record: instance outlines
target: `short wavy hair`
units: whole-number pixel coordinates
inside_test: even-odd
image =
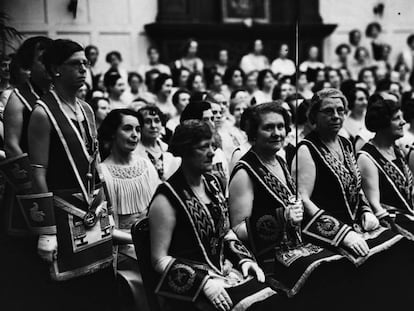
[[[308,118],[311,124],[315,124],[316,120],[316,116],[320,109],[323,100],[331,98],[337,98],[341,100],[344,106],[344,110],[348,110],[348,102],[346,98],[343,93],[339,90],[332,88],[325,88],[315,93],[311,99],[309,108],[308,113]]]
[[[257,105],[253,107],[249,113],[247,122],[248,126],[247,125],[246,131],[249,141],[254,141],[256,138],[258,129],[262,121],[261,116],[265,114],[273,112],[279,114],[283,117],[285,125],[286,133],[290,133],[290,126],[291,122],[289,112],[282,106],[284,101],[279,100],[275,100],[277,101],[268,102]]]
[[[376,132],[380,130],[385,129],[390,126],[391,120],[394,115],[397,111],[401,109],[401,107],[399,103],[395,101],[387,99],[379,99],[369,104],[366,112],[365,121],[367,129],[373,132]]]
[[[179,124],[175,130],[173,135],[170,141],[169,147],[169,151],[175,156],[181,157],[183,158],[187,156],[192,154],[194,147],[199,143],[204,140],[213,139],[213,131],[209,125],[205,122],[199,120],[193,119],[189,119],[191,120],[186,120]]]

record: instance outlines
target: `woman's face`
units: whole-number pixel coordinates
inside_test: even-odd
[[[374,76],[371,70],[365,70],[362,76],[362,82],[366,83],[369,86],[371,86],[375,84]]]
[[[222,87],[223,83],[222,77],[219,75],[214,75],[212,86],[213,88],[218,90]]]
[[[220,64],[224,64],[224,65],[228,63],[228,54],[227,50],[222,50],[219,53],[219,55],[218,59]]]
[[[340,88],[341,80],[341,78],[336,70],[330,70],[328,73],[328,80],[332,87],[338,89]]]
[[[201,75],[196,75],[194,78],[192,85],[193,92],[194,91],[198,91],[200,92],[205,91],[205,88],[203,79]]]
[[[179,79],[178,83],[179,81],[179,86],[184,87],[186,87],[188,78],[189,78],[190,72],[187,70],[181,70],[180,73]]]
[[[112,149],[116,149],[118,151],[123,154],[128,154],[134,151],[136,147],[139,140],[140,125],[138,120],[136,117],[128,115],[123,115],[121,123],[117,129],[114,136],[114,140],[112,145]]]
[[[256,135],[255,146],[260,150],[275,153],[283,147],[284,141],[287,133],[286,132],[285,124],[283,116],[281,114],[273,112],[269,112],[261,115],[260,117],[261,121],[258,127]]]
[[[186,93],[181,93],[178,98],[178,103],[176,107],[179,112],[182,112],[187,105],[189,104],[190,100],[190,94]]]
[[[223,120],[223,110],[221,105],[216,103],[211,103],[212,111],[214,118],[214,120],[215,128],[218,129],[221,127]]]
[[[353,110],[358,111],[364,111],[367,109],[368,101],[366,94],[362,91],[358,90],[355,95],[355,100]]]
[[[86,73],[88,61],[86,58],[84,51],[79,51],[74,53],[66,60],[61,65],[57,66],[56,71],[60,75],[56,79],[56,81],[59,81],[66,86],[73,89],[77,90],[84,84],[86,77]]]
[[[317,71],[316,82],[326,81],[325,80],[325,71],[323,70],[319,70]]]
[[[151,113],[147,110],[143,111],[143,123],[141,131],[141,134],[143,138],[151,141],[155,141],[161,135],[162,125],[160,117],[156,114]]]
[[[280,96],[282,100],[286,100],[287,97],[292,94],[292,86],[288,83],[283,83],[281,86],[281,91]]]
[[[322,102],[319,110],[316,116],[316,129],[321,132],[332,134],[337,134],[342,127],[344,119],[345,113],[345,108],[343,103],[340,98],[325,98]]]
[[[255,74],[250,74],[247,76],[246,83],[246,87],[249,91],[253,91],[257,89],[257,72],[253,73]]]
[[[110,88],[110,93],[111,93],[117,96],[120,96],[124,93],[125,89],[125,83],[123,79],[121,78],[119,78],[116,82],[114,86]]]
[[[309,49],[309,59],[312,60],[316,61],[318,58],[319,51],[317,47],[314,46]]]
[[[202,140],[194,146],[192,152],[187,156],[182,159],[186,162],[191,165],[192,171],[197,172],[201,174],[211,171],[213,167],[214,148],[213,147],[213,138],[207,139]]]
[[[231,84],[235,87],[242,87],[243,85],[243,80],[241,72],[238,70],[236,70],[233,72]]]
[[[167,79],[162,86],[160,91],[163,95],[167,97],[171,94],[173,85],[173,83],[172,79]]]
[[[213,109],[206,109],[208,110],[204,110],[202,116],[202,121],[203,121],[210,125],[213,129],[215,128],[215,124],[214,120],[215,120],[212,110]]]
[[[238,125],[240,124],[241,117],[244,111],[247,107],[246,103],[242,101],[240,101],[235,107],[233,111],[233,115],[235,120],[235,124]]]
[[[107,100],[101,99],[100,99],[97,104],[97,110],[95,111],[95,115],[96,119],[98,122],[102,122],[110,111],[109,107],[109,103]]]
[[[274,77],[272,73],[268,72],[265,76],[263,81],[263,85],[265,89],[272,89],[275,83],[275,81]]]
[[[194,57],[197,53],[198,47],[198,43],[195,41],[191,41],[188,49],[188,56],[190,56]]]
[[[390,133],[395,140],[400,138],[404,136],[404,126],[406,122],[403,117],[403,114],[401,110],[398,110],[392,117],[390,121],[390,124],[389,129]]]

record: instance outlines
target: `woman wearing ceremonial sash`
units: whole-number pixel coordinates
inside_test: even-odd
[[[182,164],[176,173],[158,188],[149,209],[149,218],[152,260],[155,271],[159,273],[160,279],[156,292],[160,295],[171,298],[176,310],[186,310],[191,307],[205,310],[214,309],[225,311],[232,310],[266,310],[282,308],[282,298],[264,283],[265,278],[263,272],[258,266],[253,257],[229,227],[228,213],[222,185],[218,178],[209,173],[212,169],[213,148],[212,131],[208,124],[197,120],[187,120],[177,127],[173,136],[170,147],[173,154],[182,157]]]
[[[116,293],[112,263],[112,234],[113,222],[111,212],[107,206],[102,189],[97,182],[96,168],[98,149],[96,129],[92,110],[88,104],[76,98],[76,93],[85,81],[87,62],[83,49],[79,44],[69,40],[53,40],[50,47],[45,51],[43,58],[44,63],[53,80],[54,90],[47,93],[39,100],[31,115],[29,126],[29,155],[33,171],[33,195],[21,196],[20,200],[34,231],[39,234],[38,253],[50,266],[50,273],[52,280],[56,281],[53,286],[53,294],[45,293],[51,310],[73,310],[77,309],[88,310],[113,310]]]
[[[413,253],[408,242],[403,240],[402,236],[394,233],[390,230],[380,226],[367,201],[361,191],[361,179],[351,143],[346,139],[337,134],[342,126],[347,106],[347,100],[340,91],[328,88],[320,91],[313,96],[308,113],[310,122],[315,125],[315,129],[300,142],[297,153],[298,161],[294,162],[293,172],[297,172],[298,189],[305,208],[305,220],[303,228],[304,236],[311,239],[319,245],[323,245],[344,255],[359,268],[354,276],[357,284],[363,288],[359,293],[360,306],[384,308],[387,303],[394,307],[404,305],[404,299],[408,299],[413,288],[407,285],[409,271],[413,270]],[[385,302],[377,297],[391,297]]]
[[[239,238],[249,243],[260,265],[270,277],[271,284],[285,291],[288,296],[294,298],[290,300],[289,308],[299,308],[317,306],[321,301],[328,302],[334,302],[345,308],[345,301],[342,290],[347,279],[346,275],[351,265],[339,254],[302,240],[300,224],[303,217],[303,207],[301,201],[295,198],[296,188],[290,175],[286,163],[277,153],[283,146],[285,138],[290,129],[290,118],[288,113],[282,106],[280,101],[266,103],[253,107],[249,120],[248,135],[249,139],[252,143],[252,147],[238,162],[233,170],[229,190],[229,201],[231,225]],[[332,287],[326,288],[327,281]],[[347,301],[353,297],[347,296]]]
[[[375,213],[381,224],[394,230],[409,239],[414,241],[414,211],[412,198],[413,192],[413,181],[412,174],[406,162],[402,151],[394,142],[405,134],[403,127],[405,124],[400,106],[397,102],[390,100],[379,100],[369,105],[366,117],[366,121],[368,129],[375,132],[375,136],[372,140],[365,144],[358,154],[358,164],[361,170],[362,180],[362,187]]]
[[[17,85],[13,90],[10,96],[4,112],[4,147],[7,159],[0,164],[0,170],[6,176],[7,184],[1,208],[1,224],[5,231],[2,242],[2,267],[7,267],[2,272],[2,279],[6,284],[2,306],[6,309],[25,309],[29,308],[40,309],[44,306],[44,302],[39,302],[36,297],[48,289],[47,267],[36,254],[37,242],[37,235],[31,231],[16,198],[16,194],[31,193],[30,165],[28,155],[28,146],[27,131],[31,112],[36,102],[44,92],[50,88],[50,77],[41,61],[43,52],[52,40],[41,36],[26,39],[19,48],[13,61],[18,64],[19,69],[30,71],[30,78],[23,83]],[[21,299],[21,292],[27,293],[27,299]]]

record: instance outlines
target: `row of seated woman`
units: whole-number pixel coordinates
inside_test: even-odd
[[[347,102],[341,92],[333,89],[325,89],[314,95],[309,111],[309,118],[315,129],[299,144],[291,175],[286,164],[276,153],[281,148],[289,128],[289,114],[276,102],[261,104],[253,108],[246,131],[253,146],[239,161],[233,170],[229,186],[229,200],[224,199],[225,187],[214,175],[210,174],[214,152],[212,142],[213,133],[208,125],[198,120],[184,121],[175,131],[170,146],[171,153],[182,158],[182,165],[174,175],[158,187],[149,207],[149,228],[152,265],[159,279],[155,292],[175,309],[190,304],[200,309],[235,310],[258,310],[281,309],[297,310],[327,307],[337,310],[349,310],[401,308],[410,303],[412,288],[410,276],[414,269],[414,256],[412,238],[411,176],[404,161],[400,166],[391,162],[392,168],[382,170],[381,161],[386,161],[373,151],[381,154],[381,137],[398,139],[404,125],[398,105],[381,100],[372,105],[383,115],[390,115],[391,119],[382,126],[369,125],[378,135],[363,148],[359,156],[359,162],[373,158],[374,166],[363,167],[361,176],[351,142],[337,135],[343,123]],[[389,181],[388,194],[374,188],[373,173],[375,167],[381,186]],[[395,185],[391,180],[396,173],[401,182]],[[395,199],[383,205],[383,197]],[[372,173],[367,179],[366,170]],[[395,149],[397,161],[401,160]]]

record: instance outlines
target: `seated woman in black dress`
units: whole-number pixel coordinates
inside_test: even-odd
[[[160,295],[173,298],[171,302],[175,310],[192,308],[184,302],[200,307],[204,300],[204,305],[219,310],[270,310],[281,306],[282,298],[273,290],[264,283],[265,278],[263,272],[258,266],[253,257],[230,228],[226,201],[223,194],[223,186],[218,178],[208,172],[212,171],[213,145],[213,134],[209,125],[198,120],[187,120],[177,127],[172,139],[170,147],[173,154],[182,157],[182,164],[176,173],[158,188],[149,209],[151,256],[155,271],[159,273],[160,279],[156,292]]]
[[[303,208],[301,200],[297,200],[295,196],[296,188],[285,162],[277,153],[283,146],[286,135],[290,129],[290,122],[288,112],[282,107],[280,102],[270,102],[253,107],[249,122],[248,135],[253,147],[238,161],[233,171],[229,189],[229,201],[231,225],[238,237],[244,241],[248,241],[260,265],[271,278],[273,285],[284,290],[289,297],[295,297],[289,301],[289,307],[301,308],[305,307],[316,306],[323,300],[332,302],[341,302],[344,308],[343,294],[339,288],[345,284],[352,266],[344,257],[334,252],[302,240],[300,224],[303,217]],[[326,289],[325,283],[334,285]],[[348,300],[353,296],[348,295]]]
[[[400,106],[397,102],[390,100],[379,100],[369,105],[366,117],[366,123],[369,130],[375,132],[374,138],[364,145],[358,154],[358,164],[361,171],[362,181],[362,187],[376,215],[380,220],[381,224],[390,228],[403,235],[410,240],[414,240],[414,211],[412,199],[413,183],[413,177],[402,152],[394,142],[404,135],[404,129],[405,121]]]
[[[408,272],[413,270],[413,253],[411,244],[401,236],[384,227],[380,226],[367,201],[361,191],[361,178],[351,143],[346,139],[338,135],[343,123],[345,112],[347,108],[347,100],[340,91],[333,89],[325,89],[320,91],[313,96],[309,110],[309,119],[316,128],[300,142],[297,153],[298,159],[296,167],[294,160],[293,173],[297,172],[298,189],[304,204],[305,214],[303,233],[319,245],[324,245],[339,252],[345,256],[358,267],[358,272],[355,277],[358,285],[362,288],[359,307],[379,308],[383,310],[386,304],[393,307],[402,306],[408,301],[412,288],[409,284]],[[387,301],[378,298],[388,297]]]

